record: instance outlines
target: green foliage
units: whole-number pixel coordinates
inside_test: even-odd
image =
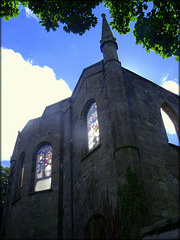
[[[180,16],[180,2],[176,0],[166,0],[168,1],[160,0],[104,0],[104,5],[109,8],[112,20],[111,25],[120,34],[126,34],[131,31],[130,24],[131,22],[135,22],[133,33],[136,40],[136,44],[142,44],[142,45],[148,53],[152,50],[164,58],[175,56],[175,60],[179,60],[180,46],[180,41],[179,37],[180,31],[180,24],[179,20]],[[65,0],[61,1],[57,0],[46,0],[10,1],[2,0],[0,4],[0,17],[6,20],[16,17],[21,13],[18,8],[20,3],[21,4],[28,7],[40,20],[40,24],[48,31],[51,29],[55,31],[59,26],[60,23],[64,25],[63,29],[69,33],[71,32],[82,35],[89,29],[97,24],[97,18],[91,11],[103,1],[101,0],[75,0],[77,1]]]
[[[8,179],[10,168],[8,167],[4,167],[1,165],[0,164],[0,168],[1,176],[0,174],[1,179],[0,186],[1,186],[0,195],[0,229],[1,227],[3,215],[3,211],[5,206],[6,192],[8,183]]]
[[[113,20],[110,24],[117,32],[121,34],[125,34],[131,31],[130,26],[131,21],[136,22],[134,26],[133,33],[136,40],[136,44],[142,44],[142,45],[148,53],[152,50],[164,58],[170,57],[174,55],[175,59],[179,61],[180,47],[180,40],[179,36],[180,32],[180,24],[179,20],[180,16],[180,2],[175,0],[169,0],[165,1],[161,0],[110,0],[112,1],[105,0],[105,5],[110,8],[110,13]]]
[[[141,226],[142,217],[146,211],[146,203],[140,183],[139,183],[137,175],[130,166],[128,166],[126,172],[126,176],[127,184],[122,186],[119,183],[118,190],[119,202],[121,221],[121,231],[122,237],[123,239],[127,239],[131,238],[131,234],[133,236],[139,237]]]
[[[4,20],[8,20],[12,18],[17,17],[20,13],[19,8],[19,4],[23,4],[21,5],[26,6],[28,3],[28,1],[13,1],[1,0],[0,7],[0,17],[4,19]]]
[[[8,167],[4,167],[1,165],[0,164],[1,178],[1,197],[0,206],[3,206],[4,208],[5,204],[6,193],[8,182],[8,180],[10,168]]]
[[[48,0],[44,1],[42,0],[16,1],[9,1],[3,0],[0,5],[1,6],[0,15],[3,19],[8,20],[13,17],[17,17],[20,13],[18,7],[19,4],[26,6],[31,10],[32,10],[35,15],[40,18],[40,24],[48,31],[51,29],[55,31],[59,26],[59,23],[65,24],[64,25],[63,29],[67,32],[79,33],[81,36],[87,30],[93,27],[97,24],[97,19],[91,11],[102,1],[96,0],[75,0],[77,1],[65,0],[61,1],[57,0]]]

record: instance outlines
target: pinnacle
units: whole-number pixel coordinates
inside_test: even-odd
[[[113,37],[113,35],[110,28],[106,18],[106,16],[103,12],[101,16],[103,17],[102,28],[102,39],[101,40],[103,40],[103,38],[109,37]]]
[[[114,37],[109,25],[106,18],[106,14],[104,13],[101,14],[101,15],[103,19],[102,20],[102,35],[100,43],[101,43],[101,49],[102,47],[105,42],[110,42],[108,41],[114,42],[117,46],[116,39]]]

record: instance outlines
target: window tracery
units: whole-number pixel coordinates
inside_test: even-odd
[[[51,184],[52,168],[52,148],[51,146],[46,144],[38,150],[36,157],[36,162],[35,181],[35,191],[39,191],[49,189],[51,188]]]

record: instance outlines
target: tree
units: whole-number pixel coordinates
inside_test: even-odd
[[[91,11],[102,1],[96,0],[78,0],[74,1],[70,0],[65,0],[61,1],[57,0],[39,0],[17,1],[11,1],[3,0],[1,4],[0,3],[1,8],[1,12],[0,16],[5,20],[8,20],[13,17],[17,17],[20,13],[18,8],[21,3],[24,7],[28,6],[28,8],[32,10],[35,15],[40,18],[40,24],[48,31],[51,29],[55,31],[59,26],[59,22],[65,25],[63,29],[67,32],[79,33],[80,35],[84,34],[86,30],[88,30],[93,27],[97,24],[97,19]]]
[[[179,33],[180,35],[180,24],[179,20],[180,16],[180,2],[175,0],[169,0],[165,1],[161,0],[121,0],[123,1],[115,0],[110,1],[105,1],[106,6],[110,8],[110,12],[113,19],[111,23],[112,27],[116,29],[120,34],[125,34],[131,31],[129,26],[131,21],[136,22],[134,26],[133,33],[136,40],[136,44],[142,44],[148,53],[151,49],[156,53],[160,54],[163,58],[167,58],[174,55],[176,60],[179,60],[180,42]]]
[[[179,36],[180,32],[180,24],[179,20],[180,10],[180,2],[176,0],[166,0],[168,1],[160,0],[104,0],[104,5],[109,8],[112,20],[111,25],[119,34],[126,34],[131,31],[130,26],[130,22],[135,22],[133,33],[136,40],[136,44],[142,44],[146,51],[149,52],[152,50],[164,58],[170,57],[174,55],[176,60],[179,60],[180,42]],[[21,4],[30,8],[36,16],[40,18],[40,24],[45,27],[48,32],[51,29],[55,31],[59,26],[59,23],[64,24],[63,28],[66,32],[71,33],[69,32],[77,33],[81,35],[85,33],[84,32],[97,24],[97,18],[91,11],[103,1],[101,0],[78,0],[74,1],[70,0],[65,0],[61,1],[57,0],[47,0],[11,1],[2,0],[0,6],[1,8],[0,13],[0,17],[7,20],[20,14],[18,7]]]
[[[9,167],[4,167],[1,165],[0,164],[1,180],[0,185],[1,189],[0,194],[1,194],[0,203],[0,227],[1,227],[3,215],[3,211],[5,206],[6,193],[8,182],[9,173],[10,169]]]
[[[8,167],[4,167],[1,165],[0,164],[1,178],[1,186],[0,184],[1,188],[1,200],[0,205],[4,207],[5,205],[6,192],[8,183],[8,180],[10,168]]]

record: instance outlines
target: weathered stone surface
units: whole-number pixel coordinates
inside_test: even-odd
[[[179,216],[174,216],[173,218],[169,218],[165,220],[158,222],[157,223],[147,227],[143,229],[142,230],[142,239],[179,239],[180,235],[179,220]]]

